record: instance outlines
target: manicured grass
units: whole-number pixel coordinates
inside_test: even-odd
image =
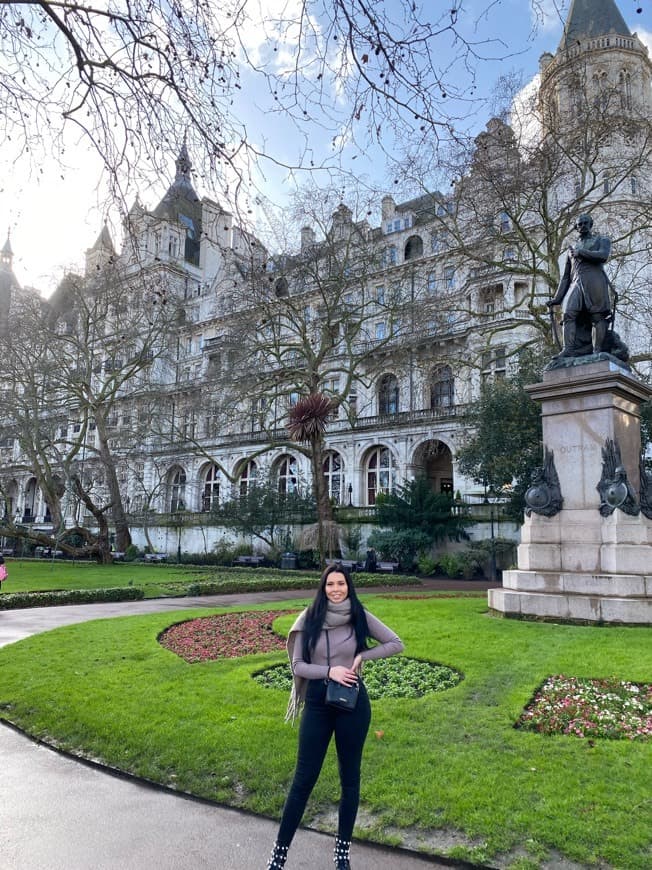
[[[414,700],[388,698],[373,703],[373,723],[365,751],[360,835],[373,839],[432,838],[437,830],[461,832],[468,846],[453,849],[450,855],[525,870],[562,856],[579,864],[643,870],[652,864],[652,816],[650,798],[651,743],[540,735],[513,728],[521,712],[548,674],[649,681],[652,674],[652,650],[650,630],[525,623],[489,617],[484,599],[428,597],[418,600],[366,595],[366,606],[400,633],[410,657],[440,662],[463,672],[465,679],[453,689]],[[297,731],[283,723],[287,694],[256,684],[251,675],[285,658],[278,652],[190,665],[157,643],[158,634],[170,624],[207,611],[185,612],[86,623],[41,635],[0,650],[0,714],[36,735],[121,768],[192,793],[275,817],[280,813],[294,763]],[[330,755],[308,811],[320,820],[331,811],[338,792],[336,767]],[[294,616],[280,616],[274,626],[286,632]]]
[[[3,593],[60,590],[111,588],[132,585],[148,587],[147,597],[152,597],[149,593],[171,582],[191,582],[198,579],[198,570],[202,577],[205,571],[190,566],[160,565],[141,563],[115,563],[111,565],[101,565],[90,562],[76,562],[65,560],[21,560],[7,559],[6,564],[10,577],[3,585]]]

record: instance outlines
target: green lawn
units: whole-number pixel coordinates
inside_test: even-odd
[[[400,633],[409,656],[444,663],[461,671],[465,678],[456,688],[416,700],[383,699],[374,703],[372,729],[365,751],[359,835],[375,840],[436,842],[438,832],[457,832],[463,842],[448,855],[524,870],[563,858],[585,865],[643,870],[652,865],[652,821],[650,779],[652,744],[619,740],[588,740],[562,736],[546,737],[514,729],[514,722],[546,675],[557,674],[651,681],[652,651],[650,629],[559,625],[501,620],[487,616],[485,599],[432,597],[416,600],[365,595],[368,608]],[[0,650],[0,714],[37,736],[172,787],[274,817],[279,815],[293,767],[297,731],[283,723],[286,694],[258,685],[251,674],[284,658],[276,653],[190,665],[159,645],[156,637],[167,625],[195,614],[186,610],[171,614],[96,621],[43,634]],[[337,772],[330,758],[308,810],[319,824],[330,817],[337,794]],[[287,632],[292,616],[277,619],[276,628]]]
[[[111,565],[101,565],[94,562],[76,562],[65,560],[21,560],[7,559],[6,566],[10,577],[2,587],[5,593],[58,590],[111,588],[133,585],[155,588],[170,582],[191,582],[206,575],[206,570],[190,566],[164,565],[137,563],[115,563]]]

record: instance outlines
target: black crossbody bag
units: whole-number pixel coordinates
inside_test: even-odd
[[[354,710],[357,703],[359,691],[359,681],[351,686],[347,686],[329,678],[325,681],[327,685],[325,701],[326,705],[350,712]],[[330,670],[330,654],[329,633],[326,629],[327,657],[328,666]]]

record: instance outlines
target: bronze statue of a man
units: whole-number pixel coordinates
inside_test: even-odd
[[[569,248],[563,275],[554,298],[547,303],[550,307],[562,304],[563,349],[559,357],[576,357],[605,350],[609,322],[611,318],[610,282],[603,268],[610,254],[611,243],[608,237],[592,234],[593,219],[588,215],[579,215],[575,225],[580,237],[579,243]]]

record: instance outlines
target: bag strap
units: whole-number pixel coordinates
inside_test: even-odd
[[[326,628],[325,632],[326,634],[327,656],[327,664],[330,670],[330,653],[329,636],[329,632]]]

